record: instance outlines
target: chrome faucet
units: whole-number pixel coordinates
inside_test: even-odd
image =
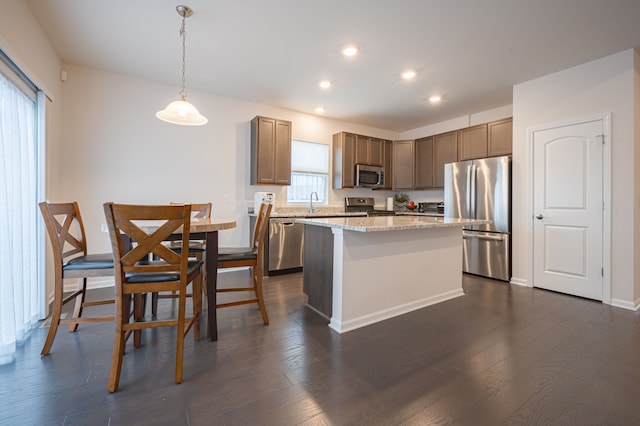
[[[313,191],[310,195],[310,203],[308,211],[309,213],[313,213],[315,210],[315,208],[313,206],[313,198],[314,194],[315,196],[316,201],[318,201],[318,197],[317,192]]]

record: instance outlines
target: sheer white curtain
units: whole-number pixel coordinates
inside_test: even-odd
[[[40,285],[39,269],[38,265],[40,252],[39,247],[37,206],[38,184],[37,126],[38,112],[36,96],[21,89],[14,79],[8,79],[5,67],[0,69],[0,94],[0,365],[14,360],[16,344],[23,340],[42,315],[42,289]]]

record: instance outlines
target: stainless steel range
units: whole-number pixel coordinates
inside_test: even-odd
[[[373,197],[345,197],[345,212],[365,212],[369,216],[389,216],[396,215],[394,211],[381,210],[377,210],[374,208],[375,202]]]

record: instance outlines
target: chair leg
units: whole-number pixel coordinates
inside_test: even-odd
[[[63,301],[63,290],[61,282],[56,282],[55,287],[55,292],[53,304],[53,309],[51,315],[50,325],[46,340],[40,355],[46,355],[49,353],[56,335],[60,320],[61,313]]]
[[[81,318],[83,310],[83,306],[85,302],[86,295],[87,279],[85,276],[82,280],[82,288],[80,289],[81,293],[75,298],[75,304],[73,313],[72,318]],[[73,332],[77,331],[78,323],[71,323],[69,327],[69,332]]]
[[[123,329],[124,324],[128,321],[128,311],[120,303],[116,310],[115,321],[114,346],[113,345],[111,366],[108,383],[108,392],[114,392],[118,389],[123,357],[125,340],[125,333]]]
[[[182,288],[180,292],[179,299],[178,314],[176,338],[176,354],[175,377],[175,383],[181,383],[183,372],[183,354],[185,331],[185,322],[186,288]]]
[[[264,301],[262,285],[262,274],[261,270],[260,265],[252,267],[253,272],[254,286],[255,291],[264,324],[268,326],[269,321]]]
[[[202,282],[201,287],[205,296],[207,296],[207,291],[206,282],[207,284],[206,268],[203,268],[201,275],[202,275]],[[203,253],[199,253],[197,257],[197,260],[205,262],[205,257]]]
[[[157,292],[153,292],[152,295],[152,301],[151,310],[152,316],[156,316],[157,314],[158,301],[159,297],[159,293]]]
[[[199,342],[200,338],[200,332],[202,305],[202,285],[203,277],[202,272],[194,281],[192,284],[192,295],[193,314],[195,319],[193,327],[194,327],[194,340]]]
[[[142,322],[144,319],[144,314],[146,310],[146,304],[147,294],[135,294],[133,297],[134,312],[133,317],[134,322]],[[141,346],[141,336],[142,330],[138,329],[133,331],[134,337],[134,347],[137,348]]]

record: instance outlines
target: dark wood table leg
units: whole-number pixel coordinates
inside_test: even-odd
[[[206,233],[206,244],[205,259],[207,294],[208,315],[210,336],[212,341],[217,341],[217,314],[216,309],[217,299],[217,295],[216,291],[217,287],[217,275],[218,241],[218,232],[216,231]]]

